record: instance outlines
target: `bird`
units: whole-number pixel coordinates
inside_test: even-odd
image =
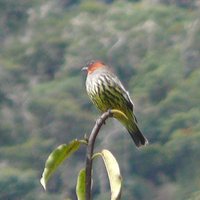
[[[93,103],[101,112],[105,112],[109,110],[115,109],[121,111],[126,117],[119,114],[114,114],[113,117],[117,119],[127,130],[134,142],[137,148],[144,146],[149,143],[145,136],[143,135],[138,126],[138,122],[134,113],[134,105],[132,101],[128,92],[124,87],[121,82],[115,74],[111,71],[110,67],[100,60],[90,60],[82,69],[82,71],[86,71],[87,75],[86,82],[86,90],[88,95],[90,99]]]

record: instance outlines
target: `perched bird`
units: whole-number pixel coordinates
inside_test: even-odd
[[[126,128],[135,143],[137,147],[148,144],[148,141],[143,135],[139,129],[137,124],[137,120],[133,112],[134,107],[131,99],[128,92],[127,92],[117,76],[112,73],[107,65],[100,61],[91,61],[86,64],[86,66],[82,68],[83,71],[87,71],[86,88],[89,97],[93,103],[101,112],[105,112],[111,109],[116,109],[122,112],[126,115],[126,118],[121,115],[117,114],[113,116],[115,118],[123,124]]]

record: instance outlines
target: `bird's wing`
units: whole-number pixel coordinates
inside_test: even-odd
[[[116,83],[115,88],[122,93],[123,96],[125,100],[128,107],[129,108],[133,111],[134,104],[133,103],[131,99],[128,91],[126,91],[126,90],[119,79],[115,76],[112,77],[114,78]]]
[[[133,113],[133,117],[134,117],[136,124],[138,122],[136,117],[133,111],[134,105],[131,99],[128,91],[126,91],[122,84],[120,86],[123,92],[123,95],[126,101],[126,106],[127,104],[128,108],[130,108]]]

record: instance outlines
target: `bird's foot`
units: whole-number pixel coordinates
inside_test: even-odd
[[[113,114],[112,109],[108,109],[107,111],[110,117],[113,117]]]

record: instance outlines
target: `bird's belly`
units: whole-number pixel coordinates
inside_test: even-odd
[[[114,109],[123,110],[125,109],[123,107],[125,106],[122,99],[124,98],[122,94],[117,93],[115,88],[111,87],[111,86],[99,81],[99,79],[97,76],[96,79],[90,79],[86,80],[88,81],[86,85],[87,85],[87,92],[90,98],[94,104],[100,111],[104,112],[110,109]]]
[[[92,95],[91,99],[92,101],[95,105],[100,111],[105,112],[110,109],[112,109],[112,106],[109,104],[108,99],[107,100],[103,93],[99,92],[101,93],[97,93],[93,95]]]
[[[103,90],[104,91],[99,91],[93,95],[91,99],[94,104],[95,104],[97,108],[103,112],[105,112],[110,109],[116,109],[121,110],[123,109],[121,103],[120,105],[120,101],[116,98],[117,97],[111,96],[110,92]]]

